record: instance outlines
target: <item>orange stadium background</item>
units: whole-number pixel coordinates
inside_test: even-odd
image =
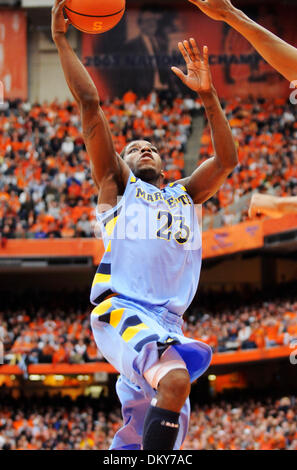
[[[3,83],[5,99],[12,99],[16,98],[27,99],[27,35],[27,25],[25,12],[16,10],[14,11],[0,11],[0,78]]]

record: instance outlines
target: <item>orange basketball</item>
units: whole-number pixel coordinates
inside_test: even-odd
[[[105,32],[113,28],[121,19],[125,10],[125,0],[67,0],[65,6],[65,12],[72,25],[81,31],[87,33],[96,34]]]

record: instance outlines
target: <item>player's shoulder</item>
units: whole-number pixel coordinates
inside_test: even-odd
[[[168,184],[167,187],[171,188],[175,188],[180,189],[185,192],[187,192],[187,185],[189,178],[182,178],[184,179],[177,180]]]

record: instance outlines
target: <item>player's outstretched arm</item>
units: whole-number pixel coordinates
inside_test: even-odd
[[[215,20],[220,20],[224,21],[245,37],[265,60],[281,74],[291,82],[297,80],[297,49],[284,41],[268,30],[261,26],[251,19],[240,10],[236,8],[232,5],[230,0],[188,0],[194,4],[203,12],[211,18]]]
[[[52,10],[52,36],[58,50],[63,71],[69,88],[80,108],[82,123],[83,135],[87,150],[91,160],[92,172],[94,180],[98,187],[104,188],[105,195],[109,188],[117,186],[120,194],[123,190],[128,179],[129,173],[129,168],[124,162],[116,153],[113,144],[110,128],[105,116],[100,106],[99,96],[96,88],[90,76],[85,68],[74,52],[66,38],[68,22],[64,17],[63,8],[66,0],[56,0]]]
[[[178,68],[172,66],[172,70],[183,82],[188,87],[199,94],[203,102],[211,129],[213,146],[215,151],[215,156],[210,158],[204,162],[195,170],[191,176],[182,180],[182,183],[186,188],[195,203],[203,203],[215,194],[238,163],[236,149],[230,126],[222,109],[215,89],[213,85],[208,60],[208,49],[205,45],[201,56],[195,40],[191,37],[190,42],[184,41],[178,45],[187,65],[187,76]]]
[[[297,197],[279,197],[265,194],[255,193],[251,199],[249,210],[249,217],[252,218],[260,214],[269,216],[273,218],[277,218],[281,217],[286,214],[297,213]]]

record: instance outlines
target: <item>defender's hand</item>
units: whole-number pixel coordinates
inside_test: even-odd
[[[188,0],[195,5],[203,12],[211,18],[215,20],[226,20],[229,14],[235,11],[235,7],[232,5],[230,0]]]
[[[187,76],[181,70],[176,67],[172,67],[171,70],[181,79],[184,84],[194,91],[201,94],[206,94],[212,92],[212,82],[208,59],[208,46],[203,46],[203,57],[201,56],[195,40],[191,37],[190,44],[186,40],[177,44],[183,56],[187,66]]]
[[[277,218],[281,216],[281,214],[278,208],[278,197],[273,196],[265,194],[255,193],[252,197],[250,203],[248,214],[250,218],[254,218],[258,215],[267,215],[274,218]]]
[[[249,218],[253,218],[257,216],[257,215],[261,213],[260,210],[260,205],[258,200],[259,198],[259,194],[254,194],[251,199],[249,208],[248,212]]]
[[[67,34],[66,33],[68,28],[69,20],[65,18],[63,12],[63,8],[66,2],[66,0],[55,0],[55,3],[52,9],[52,21],[51,25],[53,41],[58,36],[62,34],[63,35]]]

